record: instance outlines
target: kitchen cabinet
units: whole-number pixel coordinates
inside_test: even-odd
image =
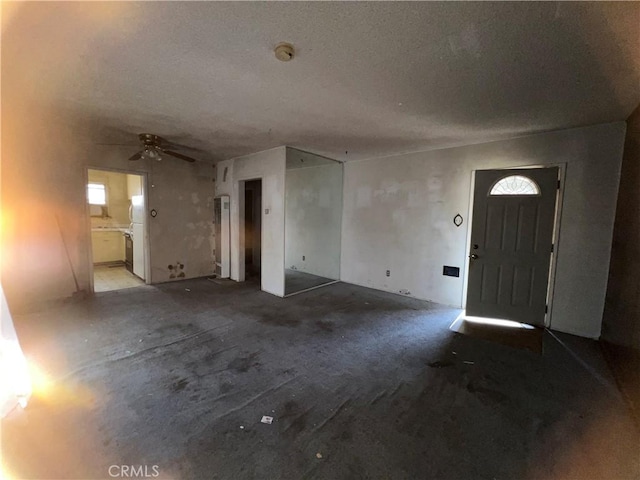
[[[94,264],[108,262],[125,261],[125,240],[122,232],[118,231],[92,231],[92,238],[93,260]]]

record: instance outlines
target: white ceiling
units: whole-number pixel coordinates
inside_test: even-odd
[[[640,3],[593,3],[335,2],[216,3],[212,2],[2,3],[2,101],[34,101],[55,106],[76,122],[77,130],[97,143],[135,141],[134,133],[146,131],[202,149],[201,158],[216,161],[285,144],[344,160],[357,159],[501,139],[529,133],[625,119],[640,102]],[[281,40],[295,44],[297,56],[286,64],[275,60],[273,48]]]

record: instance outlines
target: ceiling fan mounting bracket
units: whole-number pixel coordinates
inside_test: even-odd
[[[156,135],[147,133],[142,133],[138,135],[140,140],[145,146],[159,146],[162,142],[163,144],[164,139]]]

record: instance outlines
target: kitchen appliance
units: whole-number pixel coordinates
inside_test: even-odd
[[[145,218],[144,203],[144,195],[134,195],[131,197],[130,216],[130,234],[132,242],[133,257],[132,261],[133,265],[133,273],[145,281],[144,234],[144,222]]]
[[[129,272],[133,273],[133,241],[129,232],[124,233],[125,243],[125,267]]]

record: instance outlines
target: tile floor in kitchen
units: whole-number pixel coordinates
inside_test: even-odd
[[[129,272],[124,265],[94,265],[94,292],[100,292],[123,289],[144,285],[146,283],[138,277]]]

